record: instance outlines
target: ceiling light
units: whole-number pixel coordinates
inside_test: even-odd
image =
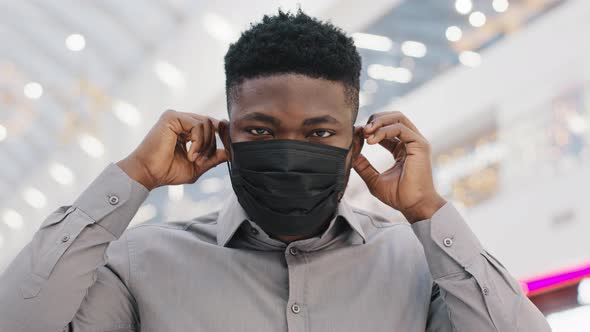
[[[471,0],[456,0],[455,3],[455,8],[459,14],[465,15],[472,11],[473,5]]]
[[[411,81],[413,76],[410,70],[400,67],[396,67],[386,66],[378,64],[371,64],[368,68],[368,75],[374,79],[378,79],[400,83],[407,83]]]
[[[75,33],[77,34],[72,34],[68,36],[65,40],[66,47],[70,50],[76,52],[80,51],[84,49],[86,44],[84,35]]]
[[[104,146],[102,142],[95,137],[85,133],[84,133],[79,136],[79,144],[82,149],[90,156],[96,158],[101,157],[104,153]]]
[[[26,188],[23,192],[23,196],[26,202],[30,205],[35,208],[41,208],[45,207],[46,203],[46,198],[44,194],[42,192],[35,188],[29,187],[31,188]]]
[[[464,65],[470,67],[476,67],[480,65],[482,61],[481,58],[480,54],[472,51],[464,51],[460,53],[459,57],[459,61]]]
[[[170,200],[174,201],[178,201],[182,199],[184,195],[184,186],[182,185],[172,185],[168,186],[168,195]]]
[[[33,99],[37,99],[41,97],[43,93],[43,88],[40,83],[34,82],[30,82],[25,85],[23,90],[24,94],[27,98]]]
[[[213,13],[206,13],[203,18],[203,23],[206,30],[212,37],[224,43],[229,43],[237,39],[240,36],[232,26],[230,22],[223,17],[217,14]]]
[[[426,45],[420,42],[414,41],[406,41],[402,43],[401,48],[402,51],[405,55],[413,57],[418,58],[424,57],[427,51]]]
[[[587,127],[587,123],[585,118],[579,114],[573,114],[566,119],[567,123],[568,126],[571,132],[575,134],[582,135],[586,132]]]
[[[483,26],[486,22],[486,17],[484,13],[477,11],[470,14],[469,19],[470,24],[475,27],[479,27]]]
[[[492,4],[493,7],[495,11],[501,13],[506,11],[509,7],[509,1],[507,0],[494,0]]]
[[[452,26],[448,27],[445,33],[446,37],[449,41],[454,42],[459,41],[462,37],[462,30],[457,26]]]
[[[157,61],[155,64],[154,69],[157,75],[162,82],[172,88],[178,91],[182,91],[186,85],[184,76],[180,70],[175,66],[165,61]]]
[[[0,124],[0,141],[4,141],[2,140],[6,139],[7,135],[8,135],[6,127]]]
[[[53,163],[49,168],[49,172],[53,179],[60,184],[64,185],[68,185],[72,183],[74,180],[74,175],[73,173],[70,169],[63,165],[58,163]]]
[[[387,37],[383,36],[365,33],[354,33],[352,36],[354,40],[355,46],[358,48],[368,49],[377,51],[381,51],[385,52],[391,50],[393,43],[391,39]]]
[[[10,228],[14,229],[18,229],[22,228],[23,224],[23,219],[21,215],[16,211],[11,209],[6,209],[3,213],[2,218],[4,223]]]
[[[140,113],[137,108],[133,105],[127,102],[119,100],[114,103],[113,107],[113,111],[117,118],[122,122],[130,126],[137,126],[141,121],[141,117]]]

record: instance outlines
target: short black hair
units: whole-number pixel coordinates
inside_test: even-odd
[[[249,29],[243,32],[237,41],[231,44],[225,56],[226,92],[227,108],[230,113],[230,102],[238,97],[240,84],[247,79],[290,73],[295,74],[301,74],[314,78],[320,78],[343,83],[350,104],[355,118],[358,111],[361,62],[361,58],[354,44],[353,39],[333,24],[310,17],[299,8],[296,14],[285,12],[279,9],[277,14],[272,16],[264,15],[262,21],[256,24],[251,23]]]

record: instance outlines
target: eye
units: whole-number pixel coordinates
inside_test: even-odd
[[[247,131],[253,135],[259,136],[264,135],[270,135],[270,131],[266,129],[262,128],[252,128]]]
[[[313,137],[317,137],[326,138],[331,136],[335,134],[327,130],[314,130],[312,134]]]

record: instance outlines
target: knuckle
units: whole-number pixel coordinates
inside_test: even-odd
[[[176,111],[171,109],[167,109],[161,114],[161,118],[167,119],[175,117],[177,112]]]

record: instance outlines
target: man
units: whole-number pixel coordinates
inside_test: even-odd
[[[433,184],[429,143],[402,112],[376,113],[364,127],[353,127],[358,109],[360,58],[351,39],[336,27],[299,13],[265,16],[260,24],[252,25],[228,51],[225,58],[228,122],[190,113],[166,111],[134,152],[119,162],[110,164],[71,206],[62,206],[50,215],[0,279],[0,330],[7,331],[402,331],[550,331],[547,322],[500,263],[484,250],[454,207],[438,195]],[[227,160],[234,192],[220,211],[184,222],[139,226],[126,231],[128,224],[150,191],[159,186],[193,183],[208,170]],[[356,170],[374,196],[405,215],[409,223],[391,223],[374,214],[351,207],[341,199],[352,167]],[[360,153],[363,142],[380,145],[397,160],[389,170],[379,174]],[[216,148],[216,132],[221,137],[224,147]]]

